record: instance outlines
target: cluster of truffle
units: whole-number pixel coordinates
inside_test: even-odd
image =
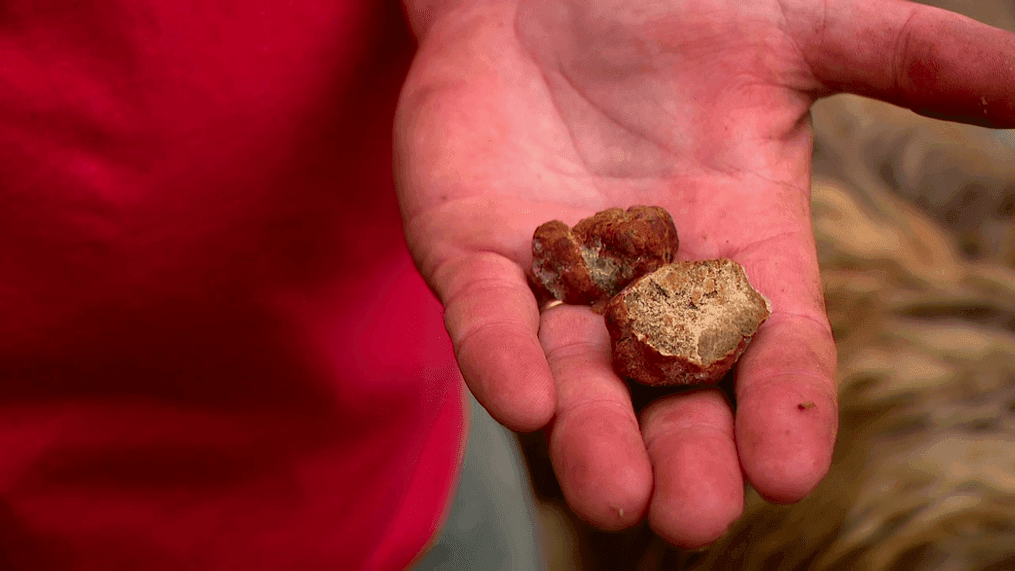
[[[742,354],[760,325],[771,315],[768,301],[751,286],[741,265],[728,259],[673,262],[680,242],[671,216],[661,207],[634,206],[626,211],[614,207],[581,221],[572,228],[555,219],[536,228],[533,240],[533,271],[536,284],[554,298],[572,304],[594,305],[606,302],[604,314],[613,349],[613,366],[619,375],[649,385],[705,384],[718,382]]]

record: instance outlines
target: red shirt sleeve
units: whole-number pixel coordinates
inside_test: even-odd
[[[239,1],[179,2],[172,0],[40,3],[14,0],[0,9],[0,569],[400,569],[434,533],[449,496],[462,445],[463,413],[460,381],[441,322],[440,308],[413,269],[404,245],[391,181],[390,130],[395,102],[413,47],[396,2]]]

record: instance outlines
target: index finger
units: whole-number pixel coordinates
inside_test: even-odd
[[[822,290],[813,238],[808,229],[783,235],[765,242],[741,257],[751,283],[772,300],[772,316],[759,330],[738,365],[736,388],[737,405],[735,430],[738,452],[747,478],[764,498],[779,503],[799,501],[814,489],[830,468],[838,421],[836,390],[836,349],[824,308]]]

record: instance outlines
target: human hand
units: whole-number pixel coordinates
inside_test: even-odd
[[[793,502],[809,494],[829,468],[836,430],[835,349],[824,309],[809,212],[811,137],[807,111],[816,98],[843,90],[873,96],[931,115],[998,126],[1015,126],[1015,40],[1011,35],[944,11],[904,2],[771,0],[749,3],[724,1],[527,1],[465,2],[431,12],[409,9],[422,43],[404,90],[396,123],[396,168],[407,238],[418,267],[442,301],[459,364],[472,392],[497,420],[516,430],[548,429],[552,462],[569,504],[579,516],[604,529],[621,529],[648,517],[655,531],[673,544],[694,547],[712,542],[741,514],[744,478],[771,502]],[[601,318],[585,307],[561,306],[541,312],[527,284],[532,231],[541,223],[555,218],[571,224],[606,207],[657,204],[672,213],[680,235],[680,259],[729,257],[743,264],[754,286],[772,300],[773,312],[737,366],[735,414],[718,390],[706,389],[665,396],[636,413],[626,384],[612,372],[608,337]]]

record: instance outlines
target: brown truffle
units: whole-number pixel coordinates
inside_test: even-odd
[[[614,368],[619,375],[649,385],[705,384],[718,382],[744,351],[758,328],[771,314],[769,302],[751,286],[741,265],[726,259],[671,263],[640,278],[611,300],[606,308],[605,316],[612,343]]]
[[[635,279],[673,260],[679,245],[677,231],[669,214],[660,207],[634,206],[625,211],[619,208],[611,208],[581,221],[572,229],[562,222],[554,220],[543,224],[536,229],[533,239],[533,273],[537,284],[555,298],[573,304],[590,304],[610,298]]]

